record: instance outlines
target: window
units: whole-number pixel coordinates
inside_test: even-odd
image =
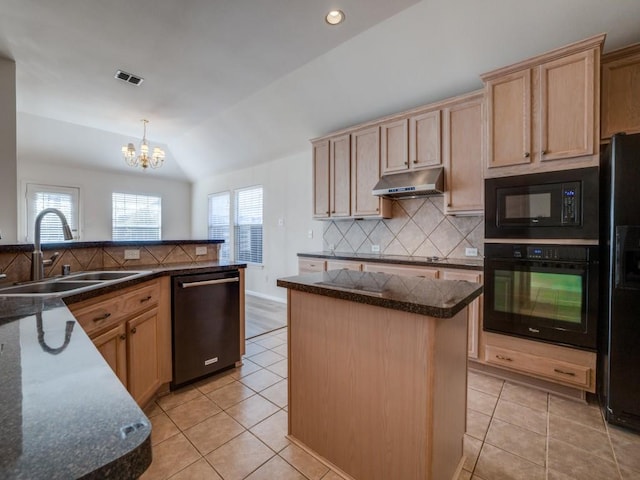
[[[65,217],[76,239],[78,238],[79,204],[79,188],[36,184],[28,183],[26,188],[27,232],[27,241],[34,242],[34,228],[37,215],[46,208],[55,208],[61,211]],[[42,217],[41,228],[41,243],[63,242],[64,238],[61,221],[57,215],[49,214]]]
[[[120,193],[112,193],[112,240],[117,241],[140,240],[161,240],[161,197]]]
[[[228,191],[209,195],[208,228],[208,239],[222,239],[225,243],[220,246],[220,259],[228,261],[230,258],[230,194]]]
[[[234,244],[236,261],[240,262],[255,263],[262,264],[263,236],[263,190],[262,186],[258,186],[235,191],[235,219]]]

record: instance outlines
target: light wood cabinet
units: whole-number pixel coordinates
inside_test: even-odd
[[[329,140],[323,140],[317,142],[312,145],[313,159],[313,202],[314,207],[313,214],[313,218],[328,218],[330,213],[329,198],[330,191],[329,184]]]
[[[484,153],[483,142],[484,98],[482,93],[477,93],[443,109],[444,111],[444,149],[445,181],[446,185],[445,194],[445,213],[450,214],[481,214],[484,210],[484,187],[483,178],[484,168],[483,159]]]
[[[419,169],[437,166],[442,163],[441,148],[441,111],[438,109],[415,114],[409,117],[409,164],[412,169]]]
[[[616,133],[623,132],[630,134],[640,132],[640,44],[635,44],[624,48],[607,53],[602,58],[601,125],[601,139],[606,140]]]
[[[127,361],[126,338],[126,329],[124,324],[120,324],[102,334],[92,337],[92,341],[111,368],[116,374],[124,386],[127,387]]]
[[[379,216],[384,208],[384,216],[390,216],[391,205],[388,200],[372,195],[373,188],[380,178],[380,145],[379,130],[377,126],[367,128],[351,133],[351,155],[352,177],[351,194],[352,216],[356,217],[365,216]]]
[[[380,125],[381,144],[380,151],[380,155],[383,174],[405,171],[409,168],[409,162],[408,119],[403,118],[385,122]]]
[[[354,261],[338,260],[326,260],[326,271],[333,270],[339,270],[343,269],[357,271],[362,271],[362,263]]]
[[[330,167],[329,171],[330,185],[330,217],[349,217],[351,213],[350,202],[351,177],[350,158],[350,135],[346,134],[329,140],[329,153]]]
[[[599,35],[483,75],[487,105],[486,131],[487,165],[485,176],[489,177],[598,165],[599,111],[599,74],[600,54],[605,35]]]
[[[127,354],[128,376],[128,389],[134,399],[141,405],[146,404],[154,395],[163,382],[161,377],[160,366],[161,353],[159,349],[159,319],[157,307],[135,317],[127,322]]]
[[[363,266],[363,270],[367,272],[372,272],[383,273],[393,275],[401,275],[435,279],[439,278],[439,271],[435,268],[421,266],[417,266],[395,265],[383,263],[365,263]]]
[[[299,274],[319,272],[326,270],[326,261],[322,259],[308,258],[299,258],[298,263],[298,267]]]

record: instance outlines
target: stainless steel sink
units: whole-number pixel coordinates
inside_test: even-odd
[[[68,278],[73,281],[80,280],[90,280],[105,281],[121,279],[126,279],[140,274],[140,272],[124,271],[96,271],[94,272],[87,272],[69,275]]]
[[[35,283],[8,287],[0,289],[0,295],[15,295],[20,294],[24,295],[43,294],[51,294],[71,291],[94,286],[103,283],[99,281],[45,281]]]

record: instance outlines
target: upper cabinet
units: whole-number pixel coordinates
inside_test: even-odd
[[[349,217],[351,213],[350,198],[351,169],[350,150],[350,136],[346,134],[312,143],[313,155],[313,202],[314,208],[313,217],[318,219],[340,217]]]
[[[384,174],[404,171],[409,168],[408,144],[408,119],[403,119],[384,122],[380,125],[381,137],[381,156],[382,170]]]
[[[614,133],[624,132],[629,134],[640,132],[640,44],[635,44],[606,54],[602,58],[602,75],[601,140],[608,140]]]
[[[313,214],[313,218],[328,218],[330,213],[329,200],[329,140],[321,140],[312,144],[313,160],[313,202],[314,207]]]
[[[372,195],[373,186],[377,183],[380,177],[380,135],[378,126],[373,126],[352,133],[351,138],[351,175],[352,179],[351,194],[351,199],[354,217],[365,216],[376,216],[380,214],[381,202],[380,198]]]
[[[511,66],[481,75],[484,82],[487,106],[486,126],[487,167],[484,176],[489,177],[598,165],[599,114],[599,74],[600,54],[605,35],[598,35]]]

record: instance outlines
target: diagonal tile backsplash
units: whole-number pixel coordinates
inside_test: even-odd
[[[441,197],[432,197],[424,199],[397,200],[393,202],[393,218],[384,220],[365,219],[361,220],[336,220],[327,222],[324,227],[323,238],[323,249],[344,253],[372,253],[372,245],[379,245],[381,254],[394,255],[431,256],[459,258],[465,257],[465,247],[474,247],[478,249],[479,256],[483,256],[484,226],[484,216],[448,216],[444,214]]]

